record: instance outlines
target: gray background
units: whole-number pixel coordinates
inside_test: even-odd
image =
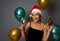
[[[36,5],[34,4],[38,5],[38,4],[37,0],[0,0],[0,41],[10,41],[9,36],[8,38],[8,33],[10,29],[15,27],[19,27],[20,24],[16,19],[14,15],[14,12],[17,7],[23,7],[25,9],[26,13],[26,14],[30,14],[29,13],[33,5]],[[42,11],[43,15],[42,21],[45,22],[46,22],[46,19],[49,15],[52,19],[54,24],[60,25],[60,0],[51,0],[51,5],[46,9]],[[23,41],[21,38],[19,41]]]

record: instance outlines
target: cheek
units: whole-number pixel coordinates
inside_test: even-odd
[[[36,16],[36,18],[39,18],[39,16]]]
[[[36,18],[39,19],[39,15],[37,15]]]

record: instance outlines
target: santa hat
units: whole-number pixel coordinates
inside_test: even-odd
[[[30,13],[30,18],[32,15],[31,14],[34,12],[38,12],[42,17],[42,11],[41,13],[42,9],[42,8],[36,5],[34,5]]]

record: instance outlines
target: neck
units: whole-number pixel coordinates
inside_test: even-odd
[[[41,21],[40,21],[35,22],[34,20],[34,23],[41,23]]]

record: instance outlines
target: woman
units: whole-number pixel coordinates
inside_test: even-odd
[[[22,23],[20,26],[21,33],[23,38],[26,38],[26,41],[48,41],[49,36],[51,31],[53,27],[53,25],[51,25],[45,24],[41,22],[42,12],[41,11],[42,9],[36,5],[34,6],[33,7],[31,11],[31,16],[33,20],[33,21],[27,23],[26,27],[24,27]]]

